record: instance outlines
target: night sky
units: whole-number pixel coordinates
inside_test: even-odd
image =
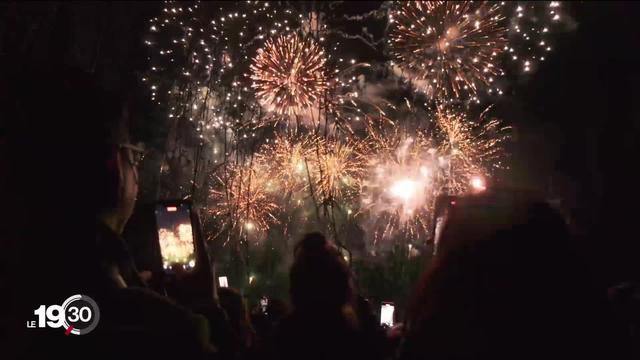
[[[564,10],[576,23],[576,30],[556,35],[553,53],[534,74],[514,80],[514,85],[503,101],[496,103],[496,110],[515,130],[514,142],[511,147],[510,171],[505,181],[510,185],[537,189],[560,202],[567,211],[571,222],[578,234],[581,246],[601,280],[609,284],[631,279],[640,280],[640,238],[637,234],[636,218],[640,189],[637,178],[640,127],[639,94],[640,27],[634,14],[640,14],[640,4],[635,2],[583,2],[567,4]],[[161,9],[158,2],[123,2],[113,3],[91,2],[53,3],[5,3],[0,6],[0,56],[5,58],[4,66],[14,61],[31,62],[56,62],[74,65],[101,74],[106,85],[145,95],[138,87],[135,76],[146,69],[146,53],[141,40],[147,19]],[[345,2],[335,10],[352,15],[376,8],[380,2]],[[141,118],[132,124],[134,135],[143,140],[159,137],[155,128]],[[378,56],[366,47],[353,46],[360,59]],[[370,24],[372,34],[384,30],[379,24]],[[299,6],[313,6],[308,2]]]

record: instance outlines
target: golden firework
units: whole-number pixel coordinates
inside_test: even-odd
[[[390,120],[383,125],[369,123],[367,130],[368,158],[368,176],[362,181],[361,202],[361,211],[367,214],[364,221],[372,230],[374,241],[399,236],[407,236],[414,239],[426,236],[430,233],[435,200],[439,194],[461,194],[470,191],[483,191],[486,187],[485,179],[492,175],[494,169],[502,166],[503,146],[508,137],[508,127],[502,126],[500,121],[494,118],[487,119],[488,108],[482,113],[477,121],[472,121],[464,112],[439,106],[434,113],[434,126],[426,130],[408,131]]]
[[[489,87],[496,77],[503,74],[497,61],[499,56],[504,52],[507,41],[508,30],[504,13],[504,3],[489,1],[408,1],[400,3],[390,16],[391,30],[389,42],[394,64],[401,74],[409,79],[421,90],[436,99],[459,98],[469,95],[475,95],[480,88]]]
[[[369,126],[367,141],[369,152],[368,177],[362,181],[361,204],[362,211],[367,214],[368,226],[372,227],[374,242],[401,234],[414,238],[424,236],[428,231],[434,196],[437,192],[439,170],[436,151],[431,138],[424,131],[408,135],[393,123],[389,121],[388,126]]]
[[[256,93],[256,97],[263,107],[280,115],[296,115],[311,107],[322,97],[327,86],[326,62],[327,58],[323,49],[310,37],[305,38],[296,34],[289,34],[268,40],[253,60],[251,67],[251,77]]]
[[[468,191],[473,179],[479,177],[489,177],[494,169],[502,167],[503,145],[508,138],[508,127],[504,127],[499,120],[494,118],[486,119],[489,108],[482,112],[477,121],[468,118],[466,114],[458,110],[445,108],[441,106],[437,108],[435,116],[440,138],[438,152],[443,160],[443,165],[447,170],[446,185],[452,193],[462,193]]]
[[[275,140],[265,145],[260,149],[258,157],[262,163],[269,164],[271,178],[281,186],[284,194],[305,193],[311,190],[309,194],[321,201],[334,200],[352,196],[359,190],[360,182],[366,166],[366,161],[361,152],[362,145],[358,142],[330,140],[312,135],[297,135],[292,136],[278,135]]]
[[[291,137],[280,134],[273,140],[263,145],[258,152],[257,157],[262,164],[269,164],[269,175],[273,181],[282,187],[283,193],[290,194],[308,189],[309,178],[312,174],[308,169],[310,160],[314,159],[319,139],[310,135],[302,135]]]
[[[314,160],[314,165],[313,172],[316,185],[316,190],[323,201],[350,198],[359,190],[361,180],[366,168],[366,162],[361,150],[361,145],[357,142],[328,140],[330,141],[320,141]]]
[[[210,194],[209,202],[211,205],[208,212],[224,223],[231,234],[236,230],[240,233],[254,230],[265,231],[273,224],[278,222],[276,215],[278,208],[271,193],[275,185],[267,175],[265,167],[257,162],[241,165],[231,165],[216,176],[216,183]]]

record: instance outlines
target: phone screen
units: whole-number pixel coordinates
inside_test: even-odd
[[[186,270],[192,269],[195,265],[195,255],[193,230],[191,220],[191,206],[187,203],[177,203],[175,204],[160,204],[156,205],[155,214],[161,254],[164,270],[169,269],[176,265],[181,266]]]
[[[380,324],[383,325],[388,325],[386,326],[392,327],[393,325],[394,305],[389,303],[384,303],[381,305],[380,320]]]
[[[263,296],[260,300],[260,306],[263,313],[266,313],[269,301],[267,297],[265,296]]]

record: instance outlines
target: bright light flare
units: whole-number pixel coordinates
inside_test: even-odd
[[[470,184],[473,191],[480,192],[486,190],[486,183],[483,177],[477,176],[473,176],[470,181]]]
[[[393,183],[390,191],[392,195],[401,199],[405,202],[408,202],[411,198],[415,196],[417,192],[418,184],[417,182],[410,179],[402,179]]]

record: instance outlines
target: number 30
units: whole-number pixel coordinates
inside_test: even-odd
[[[71,322],[76,322],[79,320],[83,322],[88,322],[91,318],[92,314],[90,308],[85,306],[79,309],[74,306],[69,308],[70,313],[71,311],[71,316],[67,319]]]

